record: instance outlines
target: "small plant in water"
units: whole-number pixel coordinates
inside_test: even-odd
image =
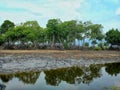
[[[120,90],[120,87],[116,86],[114,86],[114,85],[109,88],[112,90]]]
[[[111,86],[109,87],[111,88],[105,87],[103,87],[103,90],[120,90],[120,87],[113,85]]]

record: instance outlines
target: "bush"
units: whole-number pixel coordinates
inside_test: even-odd
[[[85,47],[89,47],[89,43],[86,42],[85,45]]]
[[[100,48],[102,47],[97,47],[99,46],[95,47],[92,49],[98,51],[103,49]]]
[[[104,50],[108,50],[109,48],[109,46],[104,46]]]
[[[98,42],[98,47],[103,47],[104,45],[104,44],[100,42],[99,44]]]
[[[109,46],[106,42],[102,43],[101,41],[98,45],[98,47],[99,47],[103,50],[108,50]]]
[[[3,35],[0,35],[0,45],[2,45],[5,41],[5,39]]]
[[[69,46],[67,42],[66,42],[63,44],[65,49],[69,49]]]

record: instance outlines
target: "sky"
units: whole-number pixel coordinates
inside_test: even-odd
[[[4,20],[9,20],[15,23],[15,24],[19,24],[22,22],[24,22],[34,20],[38,21],[39,25],[42,27],[46,27],[46,24],[48,20],[54,18],[58,18],[62,20],[63,21],[72,20],[76,20],[81,21],[79,20],[86,21],[90,21],[94,23],[101,24],[102,24],[104,28],[103,31],[105,32],[112,28],[118,28],[120,31],[120,0],[0,0],[0,25],[2,24]]]

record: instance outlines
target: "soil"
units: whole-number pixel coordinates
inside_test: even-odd
[[[120,62],[120,52],[118,51],[90,51],[70,50],[0,50],[0,74],[5,73],[26,72],[24,71],[36,71],[41,70],[52,69],[66,67],[76,66],[83,65],[98,64],[111,63],[116,62]]]

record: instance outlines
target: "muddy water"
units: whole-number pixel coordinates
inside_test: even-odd
[[[111,63],[107,64],[107,63],[105,64],[97,64],[83,65],[75,67],[62,68],[56,69],[47,70],[36,72],[32,71],[28,72],[13,73],[5,74],[0,74],[0,84],[2,85],[6,85],[5,90],[120,90],[120,63]]]

